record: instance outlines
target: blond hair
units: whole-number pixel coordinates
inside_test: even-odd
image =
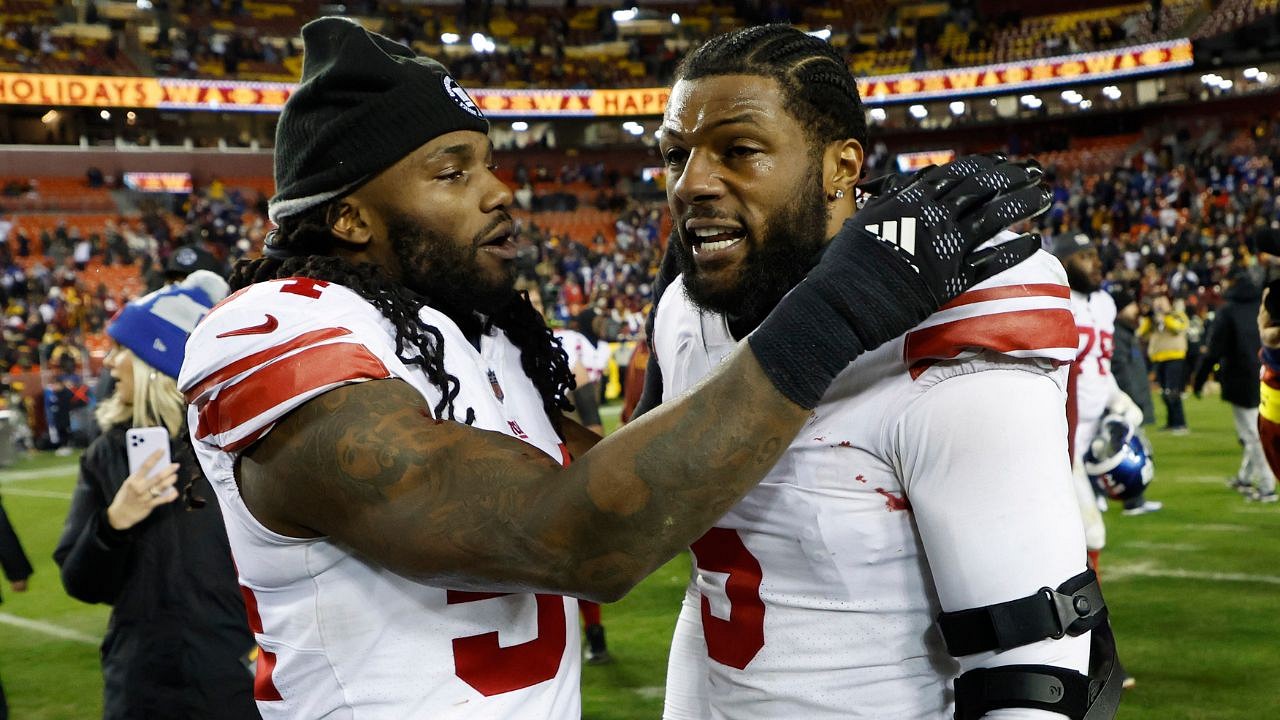
[[[183,426],[185,411],[184,400],[176,385],[176,381],[140,359],[124,346],[117,346],[115,352],[127,354],[132,359],[133,377],[133,396],[129,403],[116,392],[98,406],[95,415],[99,425],[103,428],[129,423],[131,427],[148,427],[162,425],[167,429],[171,438],[177,439]]]

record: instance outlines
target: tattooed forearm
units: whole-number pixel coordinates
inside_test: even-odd
[[[241,468],[242,491],[249,506],[269,527],[304,528],[329,536],[397,572],[426,582],[461,589],[546,590],[604,599],[616,598],[706,530],[769,471],[809,415],[775,390],[744,346],[711,378],[693,392],[650,413],[589,450],[591,438],[574,440],[578,454],[567,469],[516,438],[430,417],[421,395],[401,381],[376,381],[334,390],[298,409],[246,456]]]

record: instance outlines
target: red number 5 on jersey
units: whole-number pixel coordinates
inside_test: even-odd
[[[555,678],[567,645],[564,599],[559,596],[538,594],[536,598],[538,635],[533,640],[506,648],[500,646],[497,631],[453,640],[455,672],[458,677],[486,697],[522,689]],[[503,593],[471,592],[448,590],[446,603],[453,604],[481,601],[505,596]]]
[[[747,549],[736,530],[721,528],[712,528],[691,546],[698,570],[726,574],[725,594],[730,610],[729,618],[725,620],[712,614],[710,600],[704,592],[701,601],[701,616],[709,657],[721,664],[744,670],[764,646],[764,629],[765,607],[759,593],[762,580],[761,566],[756,558]]]

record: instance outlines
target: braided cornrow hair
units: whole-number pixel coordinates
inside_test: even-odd
[[[867,147],[867,123],[855,80],[840,53],[827,42],[782,23],[744,28],[714,37],[685,57],[675,71],[675,81],[726,75],[749,75],[771,77],[778,82],[789,110],[805,129],[816,151],[835,141],[852,138]]]
[[[334,242],[329,223],[332,204],[326,204],[282,220],[271,241],[273,247],[300,254],[283,259],[266,256],[238,261],[228,281],[233,292],[251,284],[290,277],[303,277],[339,284],[359,294],[393,324],[398,357],[403,363],[420,367],[432,384],[439,388],[443,396],[433,409],[434,416],[457,420],[453,403],[460,391],[459,380],[444,368],[444,337],[436,327],[420,321],[419,311],[431,300],[390,279],[378,265],[371,263],[354,263],[330,254]],[[526,295],[489,319],[490,325],[500,328],[521,353],[522,367],[541,395],[545,411],[555,421],[560,411],[573,409],[567,395],[575,386],[567,355]],[[475,419],[474,409],[468,407],[461,421],[471,425]]]

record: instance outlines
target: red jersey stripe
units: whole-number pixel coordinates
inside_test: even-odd
[[[311,331],[300,335],[286,342],[270,347],[229,364],[213,372],[184,394],[187,403],[193,403],[210,388],[257,366],[266,364],[292,351],[328,340],[352,334],[350,330],[340,327],[335,327]]]
[[[908,334],[904,351],[906,363],[910,366],[924,360],[952,358],[969,348],[987,349],[1002,353],[1054,348],[1071,348],[1073,353],[1078,341],[1076,325],[1071,310],[1063,309],[1022,310],[1004,313],[996,313],[963,319],[930,327]]]
[[[351,343],[334,343],[305,349],[292,356],[265,366],[241,381],[224,389],[213,399],[200,408],[198,415],[197,437],[202,439],[227,432],[296,396],[333,384],[362,379],[382,379],[391,376],[384,364],[364,346]]]
[[[939,310],[945,310],[979,302],[1030,297],[1054,297],[1064,299],[1070,299],[1070,287],[1051,283],[1025,284],[1003,286],[969,291],[958,296],[942,306]]]
[[[265,701],[278,701],[284,699],[274,684],[272,675],[276,662],[276,657],[274,653],[270,653],[259,646],[255,670],[254,691],[254,700]],[[256,597],[251,589],[241,584],[240,588],[246,609],[250,630],[255,633],[262,634],[263,628]]]

